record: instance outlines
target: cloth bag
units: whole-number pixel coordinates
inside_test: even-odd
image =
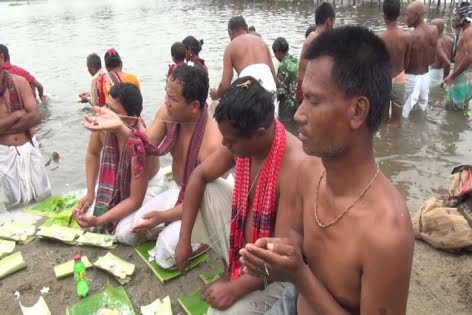
[[[450,179],[449,195],[441,197],[427,199],[421,206],[412,219],[413,226],[416,238],[424,240],[435,248],[451,252],[458,252],[462,250],[468,251],[472,251],[472,166],[468,165],[462,165],[453,169]]]

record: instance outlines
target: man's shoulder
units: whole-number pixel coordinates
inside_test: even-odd
[[[12,73],[9,74],[11,75],[13,80],[16,87],[23,86],[27,84],[28,84],[28,82],[24,76],[18,74]]]
[[[369,218],[365,221],[366,227],[370,232],[365,235],[371,239],[364,241],[372,242],[372,246],[387,247],[403,246],[397,242],[406,242],[405,244],[413,240],[412,224],[408,209],[404,200],[399,191],[382,175],[378,179],[378,184],[373,186],[371,191],[365,202],[366,208],[364,208]],[[377,236],[382,234],[382,238]]]

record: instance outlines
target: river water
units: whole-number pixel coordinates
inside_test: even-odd
[[[85,58],[89,53],[96,52],[101,56],[113,46],[122,56],[125,71],[136,74],[141,82],[144,99],[144,118],[149,124],[164,97],[165,76],[170,61],[170,46],[189,35],[205,39],[201,56],[206,60],[209,70],[211,86],[217,86],[221,74],[223,50],[229,40],[226,29],[228,19],[234,15],[243,14],[249,25],[253,25],[270,46],[276,37],[283,36],[289,41],[291,53],[299,55],[307,26],[314,21],[314,7],[312,3],[296,4],[283,2],[257,1],[237,1],[103,0],[99,1],[87,0],[74,1],[53,0],[49,1],[33,1],[29,4],[15,5],[8,2],[0,2],[0,12],[2,19],[0,30],[0,41],[10,48],[12,63],[22,66],[32,72],[44,86],[50,100],[47,105],[40,105],[44,120],[37,133],[46,160],[56,150],[61,156],[60,163],[52,163],[48,168],[54,193],[61,193],[85,187],[85,171],[84,158],[89,132],[81,127],[80,122],[87,108],[78,103],[78,93],[89,88],[90,77],[85,66]],[[385,126],[376,136],[375,149],[382,170],[396,185],[407,200],[410,210],[414,212],[423,199],[447,187],[449,173],[454,166],[472,162],[470,121],[460,113],[446,113],[440,106],[443,94],[440,88],[431,91],[430,107],[427,113],[414,112],[400,127]],[[377,7],[364,6],[356,8],[338,8],[336,25],[359,24],[380,32],[383,27],[383,16]],[[427,19],[437,16],[432,11]],[[452,33],[449,26],[447,32]]]

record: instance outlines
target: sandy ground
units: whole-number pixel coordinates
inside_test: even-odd
[[[75,247],[38,239],[26,245],[17,245],[17,249],[22,252],[28,267],[0,281],[0,314],[21,314],[19,306],[20,300],[26,307],[34,304],[40,296],[40,290],[44,287],[49,287],[51,291],[43,296],[53,314],[65,314],[66,307],[77,302],[73,277],[56,281],[52,266],[69,260],[78,249],[92,261],[105,254],[106,250],[89,247]],[[472,263],[471,254],[454,255],[440,252],[420,241],[416,244],[409,299],[408,314],[416,315],[427,314],[472,314]],[[141,305],[149,304],[157,298],[161,298],[170,295],[174,314],[179,314],[183,312],[176,299],[183,294],[188,294],[203,285],[197,276],[210,268],[205,264],[191,271],[187,276],[172,280],[163,286],[132,248],[119,245],[112,253],[135,264],[136,269],[131,282],[124,286],[138,315]],[[109,276],[102,271],[95,269],[89,269],[88,274],[90,281],[91,293],[97,292],[104,289]],[[14,296],[15,291],[19,291],[21,295],[19,299]],[[111,283],[118,286],[116,281],[112,278]]]

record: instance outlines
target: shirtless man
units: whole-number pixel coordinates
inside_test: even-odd
[[[406,76],[406,93],[408,97],[403,107],[402,114],[404,118],[408,118],[411,110],[417,105],[424,111],[427,109],[429,94],[430,79],[429,74],[429,66],[433,63],[437,47],[438,33],[436,27],[424,23],[424,14],[427,12],[425,6],[421,0],[417,0],[410,3],[407,8],[406,17],[406,22],[409,27],[414,27],[414,29],[410,34],[410,41],[411,45],[410,49],[409,60],[405,70]]]
[[[433,25],[437,28],[438,32],[438,36],[437,49],[433,63],[431,65],[430,75],[431,77],[431,86],[433,87],[438,86],[442,83],[443,79],[449,75],[450,71],[451,57],[452,59],[453,39],[444,33],[445,24],[443,19],[438,18],[431,21],[431,25]]]
[[[254,275],[264,276],[276,281],[290,281],[296,287],[287,287],[283,297],[267,314],[405,314],[406,310],[414,242],[412,227],[408,210],[401,195],[382,173],[375,162],[373,148],[373,136],[381,124],[383,113],[389,100],[392,73],[387,49],[380,39],[365,28],[354,26],[346,26],[321,35],[307,50],[308,63],[303,88],[305,99],[294,117],[300,126],[299,137],[302,141],[304,151],[310,155],[321,157],[322,165],[313,157],[306,160],[300,167],[297,186],[297,207],[289,210],[293,216],[299,215],[299,223],[294,227],[290,236],[298,234],[298,238],[266,238],[245,246],[241,253],[247,271]],[[282,313],[280,306],[285,306],[286,312]]]
[[[42,102],[46,102],[47,98],[44,94],[44,88],[42,84],[32,75],[26,70],[18,66],[14,65],[10,63],[10,57],[8,47],[0,43],[0,53],[4,53],[4,59],[3,69],[9,72],[9,73],[21,76],[25,78],[30,86],[33,92],[33,96],[36,97],[36,90],[37,88],[39,98]]]
[[[211,89],[211,99],[216,100],[220,98],[225,90],[230,86],[233,76],[233,67],[239,77],[246,76],[251,76],[261,81],[265,89],[274,93],[276,92],[276,73],[273,64],[271,54],[269,48],[261,37],[249,33],[247,24],[242,16],[231,17],[228,23],[228,33],[231,41],[225,49],[223,60],[223,72],[221,81],[219,85],[218,89]],[[278,108],[276,108],[276,113],[278,112]]]
[[[460,28],[460,32],[455,55],[455,66],[453,72],[447,77],[443,81],[448,88],[447,94],[446,109],[457,110],[464,110],[468,109],[469,102],[472,97],[472,29],[471,25],[472,17],[472,5],[468,2],[462,2],[456,5],[453,18],[453,28]]]
[[[3,66],[6,58],[4,51],[0,51],[0,190],[3,190],[5,206],[12,207],[28,204],[32,200],[39,201],[49,196],[51,188],[38,143],[33,135],[32,128],[40,124],[41,116],[38,110],[36,101],[29,85],[25,78],[5,71]]]
[[[325,31],[333,28],[335,21],[335,12],[334,8],[331,3],[327,2],[323,2],[315,9],[315,30],[311,31],[306,38],[303,45],[299,60],[298,80],[297,89],[297,102],[298,106],[302,103],[303,99],[303,93],[301,88],[304,77],[307,64],[307,60],[304,56],[305,52],[307,48],[313,41],[316,38]]]
[[[288,132],[278,120],[274,120],[274,109],[271,93],[267,92],[253,77],[242,77],[235,81],[223,95],[214,115],[223,136],[223,145],[193,172],[185,196],[180,237],[176,252],[176,262],[180,270],[184,271],[187,260],[191,256],[190,239],[199,208],[208,231],[212,231],[217,240],[214,244],[216,251],[229,265],[228,273],[204,290],[203,297],[211,307],[207,314],[260,314],[279,297],[283,289],[283,285],[277,282],[270,285],[264,290],[262,279],[241,273],[238,250],[247,242],[253,242],[263,235],[269,236],[284,235],[293,217],[290,210],[295,202],[295,190],[296,170],[305,157],[302,151],[301,144],[293,135]],[[201,193],[207,184],[231,170],[235,166],[235,188],[233,194],[233,205],[226,208],[207,207]]]
[[[161,105],[151,125],[146,131],[150,143],[159,147],[160,156],[169,152],[172,158],[172,175],[174,182],[166,190],[144,202],[143,206],[137,210],[133,219],[129,218],[129,223],[116,233],[122,243],[134,245],[145,238],[156,238],[155,233],[166,223],[176,223],[167,225],[167,232],[162,231],[159,237],[167,237],[166,233],[176,232],[174,248],[177,241],[180,228],[180,218],[182,213],[181,192],[195,166],[203,162],[221,144],[221,135],[214,120],[208,116],[206,101],[208,94],[208,78],[201,68],[183,65],[177,67],[167,80],[165,104]],[[107,109],[99,109],[102,120],[98,126],[87,126],[93,130],[105,130],[122,129],[127,130],[119,117],[112,117]],[[81,200],[79,207],[84,203],[91,204],[92,195]],[[168,258],[174,254],[165,252],[163,256]]]
[[[393,75],[391,101],[391,107],[387,108],[391,110],[391,117],[389,117],[389,110],[385,111],[385,121],[388,121],[392,123],[399,123],[402,115],[402,107],[405,101],[405,86],[406,80],[404,70],[408,63],[409,51],[410,47],[409,34],[398,27],[397,20],[400,14],[400,0],[385,0],[383,4],[384,21],[386,25],[386,30],[380,34],[388,50],[393,71]]]

